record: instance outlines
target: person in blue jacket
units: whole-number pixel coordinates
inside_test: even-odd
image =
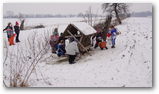
[[[115,44],[116,36],[118,33],[118,32],[114,26],[112,24],[109,29],[109,32],[107,32],[111,34],[111,40],[112,44],[111,48],[115,48]]]
[[[63,56],[64,56],[66,52],[65,47],[64,41],[62,39],[57,46],[57,52],[56,50],[57,56],[60,56],[58,57]]]

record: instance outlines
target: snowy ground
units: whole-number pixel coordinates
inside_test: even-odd
[[[83,56],[81,60],[79,60],[76,64],[70,65],[69,66],[68,62],[57,63],[52,60],[51,63],[53,64],[48,64],[45,62],[38,64],[38,68],[40,72],[41,73],[32,74],[31,78],[29,81],[30,86],[33,87],[151,87],[152,85],[152,18],[129,18],[125,20],[124,20],[122,25],[117,26],[118,30],[121,31],[121,35],[118,36],[116,42],[116,47],[115,49],[111,49],[109,43],[108,46],[109,50],[100,50],[99,48],[94,50],[90,52],[93,56],[86,55],[88,56]],[[20,38],[22,42],[17,45],[25,45],[22,43],[32,32],[28,30],[27,32],[21,32],[21,34]],[[48,27],[48,28],[34,30],[37,31],[41,31],[46,29],[51,31],[53,29]],[[11,48],[14,49],[16,48],[16,45]],[[58,57],[54,56],[54,60]],[[4,74],[6,73],[8,72],[4,72]]]

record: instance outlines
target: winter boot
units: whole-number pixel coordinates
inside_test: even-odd
[[[115,48],[114,44],[112,47],[111,45],[111,48]]]

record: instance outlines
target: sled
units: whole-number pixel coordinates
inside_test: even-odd
[[[68,61],[68,57],[61,57],[55,62],[62,63],[63,62]]]
[[[54,59],[50,62],[45,63],[47,64],[57,64],[68,61],[68,58],[66,57],[59,57]]]

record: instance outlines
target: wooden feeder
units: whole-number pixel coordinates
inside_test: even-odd
[[[68,25],[64,31],[63,35],[66,39],[72,37],[73,37],[77,40],[78,44],[78,45],[80,52],[86,52],[90,49],[91,45],[92,37],[95,35],[96,31],[95,29],[86,23],[82,22],[78,22],[80,23],[72,23]]]

